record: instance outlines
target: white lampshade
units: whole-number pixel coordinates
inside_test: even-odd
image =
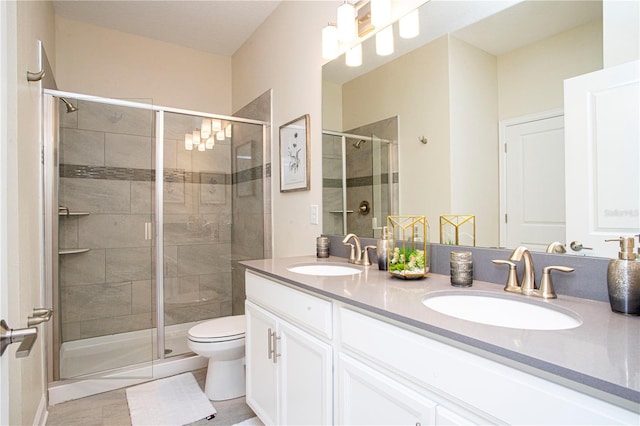
[[[216,133],[216,140],[221,141],[225,140],[225,131],[221,130]]]
[[[339,40],[346,43],[353,41],[356,37],[356,25],[355,10],[354,6],[346,2],[337,8],[337,27],[339,35]]]
[[[399,36],[405,39],[409,39],[417,36],[420,32],[419,13],[417,9],[399,19]]]
[[[211,149],[213,148],[215,144],[215,140],[213,136],[211,136],[206,140],[205,145],[206,149]]]
[[[357,45],[348,50],[347,51],[345,57],[345,62],[347,66],[354,67],[360,66],[362,63],[362,44],[357,44]]]
[[[204,143],[202,143],[198,145],[198,151],[205,151],[206,149],[206,147]]]
[[[380,56],[386,56],[392,54],[394,51],[394,44],[393,27],[390,25],[376,33],[376,53]]]
[[[371,23],[376,27],[382,27],[387,24],[388,24],[391,17],[391,0],[370,0],[371,10]]]
[[[322,29],[322,58],[330,60],[334,59],[338,56],[339,50],[339,46],[338,29],[335,25],[329,24]]]
[[[211,122],[211,126],[212,132],[217,132],[221,130],[222,129],[222,125],[220,120],[216,119],[212,119]]]
[[[202,120],[200,133],[201,139],[205,140],[209,138],[211,134],[211,120],[206,118]]]
[[[191,133],[189,133],[185,135],[185,149],[188,150],[192,150],[193,148],[193,137]]]
[[[192,136],[193,144],[194,146],[198,146],[200,143],[201,142],[200,131],[196,130],[192,132]]]
[[[225,135],[227,138],[231,138],[232,134],[232,125],[230,124],[228,124],[225,129]]]

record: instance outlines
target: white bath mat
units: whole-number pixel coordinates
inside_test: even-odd
[[[126,393],[130,414],[132,426],[145,425],[153,426],[168,425],[181,426],[207,417],[216,413],[215,409],[201,389],[192,373],[185,373],[179,375],[153,381],[126,389]]]
[[[252,418],[248,419],[234,425],[232,426],[264,426],[264,425],[257,416]]]

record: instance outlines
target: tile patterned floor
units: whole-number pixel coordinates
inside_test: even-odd
[[[47,407],[49,412],[46,425],[51,426],[131,426],[125,389],[116,390]],[[190,426],[229,426],[255,416],[251,409],[245,404],[245,397],[225,401],[216,401],[214,405],[218,413],[215,418],[209,421],[203,419],[190,424]],[[201,388],[204,389],[204,383],[207,369],[192,371]]]

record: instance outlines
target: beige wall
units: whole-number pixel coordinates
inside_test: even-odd
[[[314,254],[315,250],[315,238],[322,233],[322,225],[311,225],[309,219],[310,204],[320,207],[322,202],[321,95],[321,31],[328,21],[335,20],[336,7],[340,5],[340,1],[284,1],[242,47],[233,56],[233,109],[236,110],[271,88],[273,121],[272,136],[272,178],[274,257]],[[305,114],[310,114],[311,190],[307,191],[280,193],[279,152],[279,126]]]
[[[10,54],[9,63],[17,71],[17,75],[9,77],[9,91],[7,95],[16,107],[15,115],[10,118],[10,126],[15,137],[10,137],[8,143],[8,215],[9,243],[8,258],[9,305],[8,320],[11,328],[27,327],[27,317],[32,314],[33,308],[44,305],[41,281],[42,277],[40,211],[40,154],[41,108],[39,92],[40,83],[27,83],[26,71],[39,71],[37,40],[43,40],[50,61],[55,65],[55,52],[52,3],[39,1],[27,2],[20,1],[16,2],[15,33],[17,42],[15,54]],[[9,418],[11,424],[31,424],[41,421],[46,409],[46,388],[44,338],[44,326],[39,326],[39,335],[29,357],[16,359],[14,354],[18,345],[12,345],[8,352],[10,373]]]
[[[57,54],[56,79],[60,90],[105,97],[147,101],[159,105],[227,115],[231,115],[231,57],[212,54],[168,43],[104,28],[56,16],[55,21]]]

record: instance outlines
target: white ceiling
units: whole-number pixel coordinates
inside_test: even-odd
[[[132,1],[112,0],[53,0],[54,10],[57,15],[100,26],[180,45],[215,54],[230,56],[245,42],[282,1],[272,0],[136,0]]]

